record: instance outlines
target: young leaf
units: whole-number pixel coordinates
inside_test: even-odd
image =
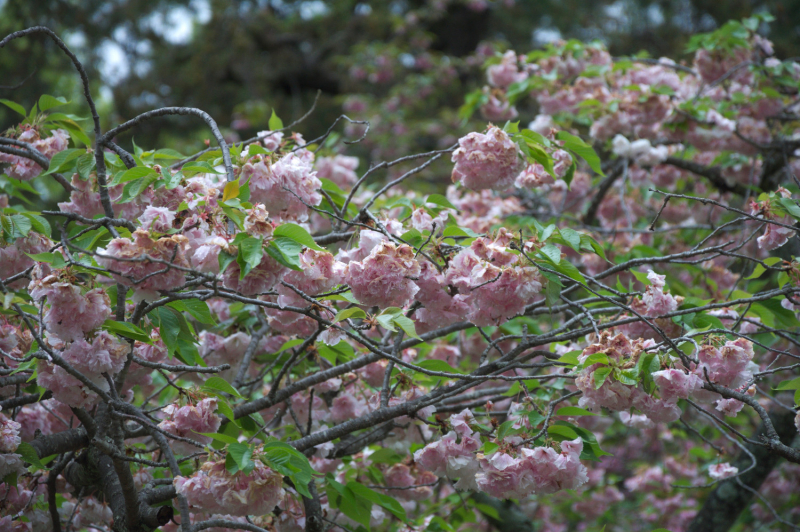
[[[239,392],[235,388],[222,378],[217,376],[213,376],[204,383],[202,389],[215,392],[221,392],[229,394],[239,398],[243,398]]]
[[[571,134],[565,131],[559,131],[556,135],[556,139],[564,141],[563,147],[584,159],[593,171],[599,175],[604,176],[599,157],[591,146],[578,137]]]
[[[276,131],[284,128],[282,120],[277,116],[273,108],[271,116],[268,122],[269,129],[272,131]]]
[[[276,237],[282,237],[290,239],[306,247],[319,251],[324,251],[324,249],[315,243],[315,242],[309,233],[302,227],[293,223],[285,223],[275,228],[273,235]]]

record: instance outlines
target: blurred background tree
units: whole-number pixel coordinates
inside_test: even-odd
[[[196,106],[209,112],[232,139],[246,139],[265,128],[273,107],[286,123],[305,114],[320,90],[316,113],[297,128],[309,138],[324,131],[344,109],[353,118],[368,118],[372,124],[371,140],[357,148],[364,157],[387,157],[403,151],[435,149],[452,143],[468,127],[456,115],[466,92],[484,83],[479,64],[496,52],[510,47],[522,53],[560,38],[603,41],[614,55],[646,54],[690,60],[683,48],[691,35],[761,11],[770,11],[777,19],[761,29],[774,43],[778,57],[799,56],[800,0],[540,0],[536,1],[424,0],[358,2],[351,0],[0,0],[0,30],[3,34],[34,25],[45,25],[60,33],[88,67],[109,126],[151,108],[170,105]],[[71,95],[78,90],[77,79],[64,55],[53,53],[53,43],[38,39],[21,39],[0,53],[0,97],[15,100],[29,108],[43,92]],[[206,134],[197,121],[175,118],[169,129],[153,121],[136,130],[136,143],[146,147],[169,144],[190,152],[199,149]],[[16,117],[6,108],[0,110],[0,128],[14,125]],[[530,120],[535,110],[520,109],[520,120]],[[352,126],[345,134],[356,135],[358,129]],[[130,137],[120,142],[130,147]]]

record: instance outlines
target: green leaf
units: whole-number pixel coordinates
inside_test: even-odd
[[[262,259],[263,253],[263,245],[262,240],[248,235],[243,241],[238,244],[238,251],[237,262],[240,267],[240,279],[244,278],[247,274],[259,265]]]
[[[780,197],[779,202],[786,210],[790,215],[796,219],[800,220],[800,206],[791,198]]]
[[[445,196],[438,194],[430,194],[425,201],[426,205],[428,203],[437,205],[458,211],[458,210]]]
[[[210,173],[219,175],[225,173],[215,169],[212,165],[205,161],[196,161],[185,164],[181,168],[181,172],[188,177],[191,177],[197,174],[202,173]]]
[[[586,161],[586,162],[594,172],[602,176],[605,175],[602,170],[599,157],[591,146],[578,137],[565,131],[560,131],[555,135],[558,140],[564,141],[564,149],[569,150]]]
[[[39,233],[49,237],[51,236],[51,227],[48,221],[43,217],[37,214],[30,212],[22,212],[21,214],[27,218],[30,222],[33,230]]]
[[[208,437],[216,441],[219,441],[226,444],[239,444],[238,439],[232,436],[226,434],[216,433],[196,433]]]
[[[176,309],[176,310],[188,312],[192,317],[200,323],[211,325],[215,325],[216,321],[211,313],[207,303],[198,299],[188,299],[186,300],[174,301],[168,304],[170,306]]]
[[[552,436],[556,437],[561,440],[573,440],[579,437],[578,433],[570,427],[562,425],[552,425],[548,427],[548,433]]]
[[[594,372],[594,378],[595,388],[599,389],[603,384],[612,371],[612,367],[607,366],[596,369]]]
[[[112,186],[132,181],[146,177],[158,175],[157,174],[154,169],[144,166],[138,166],[116,174],[109,185]]]
[[[0,102],[24,117],[26,117],[27,113],[24,107],[12,101],[5,99],[0,99]]]
[[[228,445],[227,449],[229,456],[231,456],[240,470],[246,473],[254,467],[252,460],[253,448],[245,443],[236,442]]]
[[[581,234],[574,230],[569,228],[561,228],[559,232],[566,243],[574,250],[579,253],[581,252],[580,248],[581,244]]]
[[[41,174],[42,176],[61,172],[70,166],[67,164],[76,159],[87,152],[83,149],[69,149],[56,153],[51,160],[48,170]]]
[[[594,364],[598,364],[609,365],[609,359],[606,353],[598,352],[599,353],[594,353],[588,356],[581,366],[584,368],[588,367]]]
[[[752,274],[748,277],[745,278],[745,280],[749,280],[758,278],[767,270],[761,263],[757,263]],[[772,266],[777,263],[781,261],[780,257],[770,257],[762,261],[768,266]]]
[[[293,223],[285,223],[275,228],[273,235],[276,237],[282,237],[290,239],[306,247],[319,251],[326,251],[318,245],[317,245],[309,233],[302,227]]]
[[[420,368],[431,371],[441,372],[457,374],[462,374],[464,372],[451,366],[444,361],[436,359],[430,359],[428,360],[424,360],[416,364]]]
[[[243,398],[241,394],[230,384],[222,378],[217,376],[214,376],[210,378],[203,384],[202,389],[207,391],[220,392],[229,394],[239,398]]]
[[[30,464],[38,469],[45,469],[45,466],[41,462],[39,458],[38,454],[33,446],[25,442],[20,443],[15,452],[20,455],[21,455],[24,461]]]
[[[783,328],[787,328],[791,329],[796,327],[800,327],[800,322],[794,313],[781,306],[780,299],[776,298],[753,303],[751,310],[759,316],[768,327],[774,327],[776,323]]]
[[[578,358],[582,351],[578,350],[573,350],[562,355],[558,360],[558,362],[566,363],[572,366],[578,365]]]
[[[38,103],[39,111],[44,112],[52,108],[70,103],[63,97],[55,97],[45,94],[43,94],[39,99]]]
[[[299,255],[303,246],[294,240],[284,237],[278,237],[273,240],[267,248],[267,252],[270,256],[281,264],[293,270],[300,271]]]
[[[271,116],[268,122],[268,126],[271,131],[275,131],[283,129],[284,126],[282,121],[277,115],[273,108]]]
[[[792,379],[783,381],[779,383],[777,387],[774,388],[774,390],[800,390],[800,377]]]
[[[78,158],[76,165],[76,169],[81,178],[85,181],[89,179],[89,176],[92,170],[94,170],[96,165],[96,160],[93,154],[89,153],[85,153]]]
[[[560,416],[593,416],[598,415],[582,408],[573,406],[568,406],[559,408],[555,413],[555,415]]]
[[[60,269],[66,266],[63,256],[59,253],[55,253],[45,252],[46,253],[32,254],[25,254],[37,262],[42,262],[52,264],[54,268]]]
[[[346,488],[353,492],[359,499],[365,500],[382,507],[387,510],[400,520],[406,521],[406,513],[403,507],[392,497],[378,493],[360,483],[353,481],[346,483]]]
[[[306,457],[287,443],[276,441],[264,443],[261,459],[267,463],[271,468],[290,478],[295,485],[295,487],[300,494],[310,498],[311,496],[308,490],[308,485],[311,481],[314,475],[314,471]]]
[[[421,340],[419,336],[416,332],[414,322],[409,318],[404,315],[399,315],[392,320],[395,324],[399,326],[408,336],[416,339]]]
[[[79,125],[74,120],[60,120],[55,124],[67,130],[70,134],[70,136],[75,144],[79,142],[88,147],[92,146],[92,141]]]
[[[333,321],[335,323],[351,318],[366,318],[366,314],[361,308],[357,307],[352,307],[345,309],[338,312]]]
[[[561,262],[561,250],[555,245],[551,243],[548,243],[540,249],[541,254],[543,255],[553,263],[557,265]]]
[[[133,324],[128,322],[120,322],[112,320],[106,320],[101,327],[104,330],[117,334],[117,335],[147,343],[151,342],[150,336],[140,328]]]

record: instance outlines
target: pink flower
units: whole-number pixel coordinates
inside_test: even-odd
[[[57,275],[48,275],[42,279],[38,278],[37,271],[34,269],[34,277],[29,286],[30,295],[34,300],[40,301],[45,297],[49,306],[44,315],[44,321],[48,331],[56,335],[64,341],[70,341],[82,339],[84,334],[99,327],[111,314],[110,299],[101,288],[95,288],[82,295],[80,287],[60,280]]]
[[[677,309],[679,302],[671,295],[664,292],[665,282],[665,276],[656,274],[653,270],[649,270],[647,277],[651,283],[646,289],[644,294],[641,299],[642,303],[644,304],[646,315],[652,317],[659,316],[673,312]]]
[[[751,341],[741,338],[731,341],[727,341],[723,347],[718,349],[711,345],[702,345],[698,352],[699,365],[696,371],[699,376],[705,381],[707,373],[709,381],[729,387],[737,387],[752,379],[752,369],[751,364],[754,354]]]
[[[487,79],[490,85],[500,88],[506,88],[516,82],[524,81],[528,76],[527,72],[518,70],[518,59],[516,54],[513,50],[509,50],[502,55],[501,63],[492,65],[487,68]]]
[[[333,401],[330,408],[331,414],[331,419],[335,422],[339,423],[351,419],[358,418],[366,412],[366,402],[350,393],[343,393],[336,396]]]
[[[676,401],[679,399],[686,399],[695,391],[702,388],[703,382],[701,378],[695,374],[689,373],[676,369],[667,369],[652,373],[652,377],[654,381],[658,386],[663,399]]]
[[[191,439],[207,445],[212,439],[199,433],[216,433],[223,419],[214,413],[217,406],[217,398],[204,398],[195,405],[190,404],[180,407],[174,404],[169,405],[164,408],[165,419],[158,424],[159,428],[171,434]],[[174,451],[186,455],[202,450],[186,442],[170,440],[170,445]]]
[[[532,266],[518,266],[519,257],[508,251],[506,247],[512,237],[502,228],[497,237],[493,241],[486,238],[477,238],[470,247],[463,250],[451,261],[446,276],[446,282],[456,287],[460,298],[470,306],[467,318],[478,326],[498,325],[522,312],[525,308],[542,289],[542,283],[538,269]]]
[[[0,240],[0,278],[6,279],[22,272],[34,265],[35,261],[26,255],[47,252],[52,245],[51,241],[39,233],[30,232],[27,237],[17,239],[12,243],[8,244],[4,240]],[[25,279],[14,281],[12,288],[17,288],[24,285]]]
[[[423,468],[439,476],[445,476],[451,479],[459,479],[455,485],[456,489],[475,489],[475,475],[480,468],[474,454],[481,445],[480,439],[469,436],[461,436],[457,438],[456,433],[451,431],[437,441],[428,444],[423,448],[414,453],[414,460]]]
[[[393,307],[404,307],[419,290],[412,278],[418,276],[420,272],[420,265],[414,257],[414,252],[411,247],[404,244],[399,246],[384,240],[370,252],[369,256],[361,261],[351,262],[347,265],[346,281],[358,301],[367,306],[378,306],[382,308]]]
[[[322,197],[319,191],[321,184],[309,162],[293,153],[289,153],[270,166],[264,161],[254,160],[245,164],[242,168],[242,177],[250,179],[251,201],[261,203],[275,218],[286,221],[305,221],[308,217],[308,205],[316,206],[320,204]]]
[[[13,453],[17,448],[21,442],[20,434],[21,424],[10,419],[1,413],[0,414],[0,452],[7,453]]]
[[[39,133],[34,129],[27,129],[20,135],[18,140],[32,144],[33,148],[48,159],[52,159],[55,154],[66,149],[68,144],[69,138],[68,132],[62,129],[58,129],[52,132],[52,136],[44,138],[39,138]],[[0,153],[0,163],[10,163],[5,172],[10,178],[26,181],[30,180],[39,175],[43,169],[36,163],[28,158],[4,153]]]
[[[225,271],[223,275],[223,284],[225,287],[238,292],[246,296],[255,295],[269,291],[278,281],[287,269],[268,255],[264,253],[259,264],[242,278],[240,278],[241,271],[237,262],[231,263]]]
[[[732,398],[726,399],[721,399],[717,401],[715,409],[721,412],[725,415],[730,417],[734,417],[743,409],[744,405],[742,402]]]
[[[154,240],[147,231],[139,229],[133,233],[133,240],[126,238],[115,238],[104,248],[99,248],[97,262],[112,271],[112,275],[116,281],[135,290],[134,298],[140,300],[144,299],[151,300],[158,296],[158,291],[168,291],[179,287],[184,284],[185,273],[179,269],[166,267],[172,265],[185,268],[190,267],[182,250],[188,239],[180,234]],[[154,259],[162,262],[154,262],[149,259]]]
[[[427,358],[430,359],[441,360],[454,367],[456,367],[461,356],[460,350],[457,346],[440,344],[436,346],[428,353]]]
[[[260,131],[257,135],[260,142],[266,150],[271,151],[277,150],[280,145],[282,139],[284,135],[282,132]]]
[[[264,205],[257,203],[248,212],[243,222],[244,230],[250,235],[259,238],[268,238],[273,235],[274,225],[269,219],[269,214]]]
[[[445,276],[437,271],[434,265],[427,261],[423,261],[420,265],[420,274],[416,284],[419,290],[415,295],[416,300],[425,306],[415,312],[414,316],[419,325],[418,332],[424,332],[449,325],[465,319],[469,311],[469,306],[462,295],[450,295]]]
[[[474,132],[459,139],[459,148],[453,152],[452,160],[455,164],[452,175],[453,182],[460,181],[463,186],[475,190],[491,189],[498,190],[504,190],[513,184],[515,179],[524,166],[519,149],[506,133],[497,127],[491,126],[486,134]]]
[[[102,373],[113,375],[119,372],[123,367],[130,348],[127,344],[122,343],[105,331],[100,331],[90,343],[84,339],[75,340],[61,353],[61,357],[75,369],[81,373],[96,386],[104,391],[108,390],[108,384]],[[51,390],[55,399],[70,406],[80,407],[93,405],[97,399],[97,395],[82,382],[71,375],[62,367],[50,362],[41,362],[38,367],[37,381],[39,385]]]
[[[317,177],[331,180],[338,186],[343,189],[351,188],[357,182],[358,177],[355,171],[359,164],[359,159],[356,157],[341,155],[336,155],[332,157],[321,157],[316,160]]]
[[[563,489],[576,489],[588,481],[587,470],[580,462],[580,454],[583,448],[583,441],[579,438],[572,441],[561,441],[561,454],[548,447],[520,448],[520,455],[516,458],[501,452],[496,452],[489,457],[481,459],[481,472],[475,477],[478,488],[495,497],[504,499],[525,497],[532,493],[543,494],[554,493]]]
[[[722,480],[733,476],[738,473],[738,467],[732,466],[728,462],[724,463],[715,464],[709,467],[709,475],[715,480]]]
[[[219,513],[240,516],[269,514],[283,498],[285,493],[282,487],[282,476],[263,464],[258,458],[254,458],[255,469],[247,475],[242,472],[231,475],[225,467],[225,460],[204,463],[200,470],[190,477],[177,477],[173,480],[177,493],[185,496],[191,508],[210,513]]]
[[[142,229],[159,233],[165,233],[171,230],[173,222],[175,218],[175,212],[166,207],[147,206],[143,214],[138,218]]]

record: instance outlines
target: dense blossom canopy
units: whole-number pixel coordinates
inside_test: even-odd
[[[800,63],[773,57],[770,43],[757,32],[763,16],[730,24],[692,41],[693,62],[613,58],[601,45],[561,41],[522,56],[514,50],[472,57],[486,68],[487,85],[467,95],[460,117],[468,123],[476,112],[491,121],[433,151],[380,162],[343,153],[349,144],[369,141],[368,121],[344,116],[344,141],[333,129],[308,142],[273,114],[268,131],[230,145],[212,118],[196,108],[164,108],[103,132],[97,119],[93,142],[72,118],[50,110],[66,102],[46,95],[19,125],[0,136],[0,291],[0,530],[58,532],[64,529],[222,531],[463,531],[536,522],[539,530],[727,530],[744,510],[747,523],[779,529],[796,521],[799,504],[800,356],[800,179]],[[140,123],[174,113],[203,119],[217,144],[191,156],[167,148],[126,151],[117,142]],[[56,179],[70,196],[56,211],[29,211],[26,202],[33,180]],[[421,175],[441,187],[437,194],[409,184]],[[520,127],[517,107],[536,111]],[[365,109],[348,100],[346,112]]]

